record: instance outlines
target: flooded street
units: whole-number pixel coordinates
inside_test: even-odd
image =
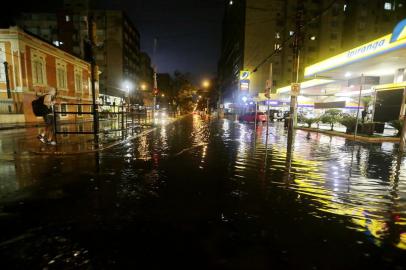
[[[193,114],[145,135],[102,152],[71,156],[21,155],[8,155],[0,160],[0,256],[3,269],[161,269],[165,268],[212,269],[354,269],[358,268],[406,269],[406,159],[397,155],[397,146],[391,143],[364,144],[322,134],[297,131],[293,142],[289,143],[282,123],[271,123],[267,140],[266,127],[261,125],[254,130],[254,124],[240,123],[225,119],[205,119]]]

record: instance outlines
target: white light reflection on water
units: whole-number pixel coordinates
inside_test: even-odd
[[[406,248],[405,236],[406,228],[406,181],[405,158],[397,158],[396,148],[387,144],[374,145],[354,143],[342,138],[313,133],[309,134],[303,131],[297,131],[292,154],[292,166],[289,171],[290,177],[288,188],[312,200],[317,210],[314,215],[318,217],[324,217],[323,213],[333,214],[343,219],[350,220],[353,225],[353,229],[362,231],[369,236],[375,244],[381,245],[385,239],[394,238],[388,236],[395,231],[399,231],[392,244],[400,248]],[[234,128],[240,133],[235,134],[237,141],[237,156],[234,166],[235,171],[233,178],[247,178],[253,175],[258,170],[261,160],[265,153],[265,132],[259,132],[254,156],[249,155],[250,140],[247,136],[253,127],[247,124],[234,124]],[[281,124],[275,123],[270,126],[268,153],[270,160],[268,170],[269,177],[273,184],[285,188],[287,184],[282,179],[271,177],[275,172],[285,172],[287,154],[286,149],[286,134]],[[232,140],[231,133],[223,132],[223,138],[224,142]],[[223,129],[231,124],[225,120],[222,125]]]

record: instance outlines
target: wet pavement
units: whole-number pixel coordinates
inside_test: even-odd
[[[3,269],[162,269],[166,268],[209,269],[356,269],[406,269],[406,162],[404,157],[397,155],[397,146],[391,143],[364,144],[322,134],[297,131],[293,142],[289,143],[282,123],[271,123],[268,145],[264,127],[238,123],[225,119],[211,120],[195,115],[156,129],[150,133],[101,152],[70,156],[47,156],[11,154],[0,157],[0,258]]]

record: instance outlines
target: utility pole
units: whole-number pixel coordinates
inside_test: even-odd
[[[157,73],[157,70],[156,63],[154,63],[154,82],[153,99],[153,114],[152,116],[153,120],[155,116],[156,102],[156,96],[158,93]],[[156,54],[157,42],[157,38],[154,38],[153,55],[154,58]]]
[[[402,120],[401,120],[403,123],[400,139],[399,150],[400,153],[403,153],[405,151],[406,139],[406,115],[405,113]]]
[[[354,134],[354,139],[355,141],[358,131],[359,118],[359,114],[361,103],[361,99],[363,87],[364,81],[364,76],[362,73],[360,80],[360,85],[358,101],[357,111],[356,118],[356,124]],[[365,108],[364,109],[365,111]]]
[[[96,45],[96,25],[94,21],[94,18],[92,13],[89,14],[88,28],[88,32],[90,44],[90,48],[91,76],[91,85],[92,97],[93,119],[93,129],[95,141],[98,142],[99,124],[99,116],[98,105],[96,99],[96,81],[98,77],[97,71],[98,73],[97,67],[95,61],[95,51],[94,49]]]
[[[266,135],[266,152],[267,150],[268,141],[269,131],[270,111],[270,95],[272,90],[273,82],[273,65],[271,62],[270,65],[269,82],[266,89],[267,107],[267,116]]]
[[[301,34],[303,11],[303,5],[302,1],[298,0],[297,2],[296,25],[294,34],[293,49],[293,62],[292,83],[291,96],[290,111],[289,128],[289,132],[293,132],[293,130],[297,123],[297,99],[298,91],[300,91],[299,78],[300,56],[300,49],[302,36]]]
[[[401,123],[403,123],[401,132],[400,136],[399,153],[402,154],[403,154],[405,150],[406,140],[406,110],[405,106],[402,106],[402,110],[403,118],[400,119]],[[406,89],[404,89],[404,98],[406,95]]]

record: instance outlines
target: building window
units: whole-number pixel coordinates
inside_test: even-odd
[[[276,39],[280,39],[280,33],[278,32],[276,32],[275,37]]]
[[[56,66],[57,84],[57,88],[66,90],[67,88],[67,78],[66,63],[65,63],[61,61],[56,61]]]
[[[366,23],[364,22],[360,22],[359,25],[359,30],[364,30],[366,27]]]
[[[46,83],[46,68],[45,64],[46,64],[45,60],[45,56],[35,51],[32,55],[32,72],[33,84],[40,85],[45,85]]]
[[[343,9],[344,13],[347,9],[347,4],[344,4]]]
[[[336,33],[332,33],[330,36],[331,39],[333,40],[337,40],[337,34]]]
[[[316,48],[311,46],[309,47],[308,48],[308,52],[315,52],[316,50]]]
[[[65,21],[68,22],[70,21],[70,16],[68,15],[65,16]]]
[[[389,2],[385,2],[384,5],[384,9],[387,10],[391,10],[392,8],[392,4]]]
[[[82,116],[82,105],[78,105],[77,112],[78,112],[78,116]]]
[[[66,111],[67,113],[67,104],[63,103],[62,103],[60,108],[61,108],[60,112],[61,110],[61,115],[62,117],[66,117],[67,116]]]
[[[75,73],[74,77],[75,85],[75,91],[79,93],[82,93],[83,87],[82,71],[80,69],[76,69],[75,67]]]
[[[4,44],[0,44],[0,81],[4,82],[6,80],[5,77],[5,69],[4,62],[6,62],[5,48]]]

